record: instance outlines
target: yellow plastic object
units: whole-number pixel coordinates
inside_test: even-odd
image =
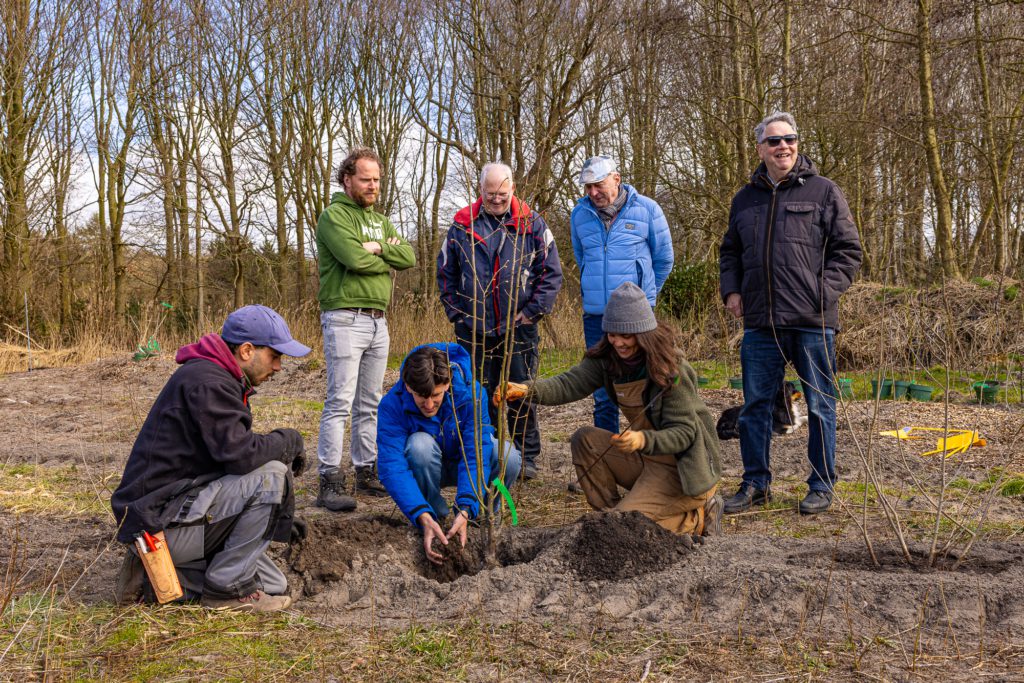
[[[986,445],[986,440],[975,430],[964,430],[921,427],[911,426],[894,430],[879,432],[883,436],[891,436],[901,440],[908,440],[926,438],[921,432],[940,432],[946,435],[937,440],[936,449],[920,454],[924,456],[945,453],[946,457],[963,452],[974,446],[982,447]]]

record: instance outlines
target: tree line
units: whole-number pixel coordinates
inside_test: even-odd
[[[0,250],[0,317],[12,326],[24,319],[25,299],[35,322],[68,336],[84,318],[119,324],[146,302],[167,301],[192,321],[254,300],[286,308],[312,305],[316,289],[314,226],[332,191],[333,166],[357,143],[375,148],[386,164],[380,207],[415,244],[419,265],[403,285],[423,296],[433,295],[434,258],[455,208],[472,200],[477,170],[489,160],[509,162],[516,174],[517,193],[548,218],[568,263],[568,214],[581,191],[575,180],[584,157],[603,152],[618,158],[625,181],[658,200],[672,225],[678,262],[714,261],[732,198],[756,166],[751,127],[769,112],[787,109],[798,118],[802,149],[847,195],[864,243],[863,279],[912,286],[983,275],[1023,277],[1024,178],[1020,140],[1024,111],[1024,13],[1018,0],[642,0],[626,5],[608,0],[513,0],[507,3],[377,0],[4,0],[0,30],[0,176],[3,238]]]

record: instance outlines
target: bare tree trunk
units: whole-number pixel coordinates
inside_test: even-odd
[[[933,200],[935,206],[936,218],[934,229],[936,249],[944,276],[951,280],[961,279],[961,275],[953,242],[952,219],[952,200],[945,177],[942,164],[937,130],[935,97],[933,84],[932,47],[930,20],[932,0],[918,0],[917,22],[918,72],[921,112],[921,134],[927,160]]]

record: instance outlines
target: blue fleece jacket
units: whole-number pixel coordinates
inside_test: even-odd
[[[573,248],[580,275],[584,313],[603,315],[610,293],[625,282],[633,282],[644,291],[652,307],[673,266],[674,257],[672,241],[668,223],[660,206],[653,200],[640,194],[629,184],[621,184],[620,191],[628,193],[626,200],[610,227],[606,229],[589,197],[581,197],[571,215],[571,235]]]
[[[456,505],[474,519],[478,514],[484,486],[489,477],[493,431],[486,408],[487,396],[478,382],[473,380],[471,359],[464,349],[455,343],[434,343],[426,345],[446,352],[451,363],[452,381],[441,408],[435,416],[426,418],[415,404],[412,394],[400,379],[379,403],[377,440],[378,452],[378,471],[381,482],[406,517],[414,524],[423,512],[435,513],[419,489],[405,455],[406,442],[411,433],[426,432],[434,438],[441,449],[443,462],[458,459],[458,476]],[[480,427],[482,473],[478,473],[474,428],[477,423]],[[474,384],[477,403],[474,411]]]

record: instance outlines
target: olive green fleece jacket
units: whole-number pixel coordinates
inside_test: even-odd
[[[721,479],[721,468],[718,440],[714,422],[706,406],[697,393],[697,373],[687,362],[681,361],[678,380],[659,396],[660,387],[649,381],[644,390],[646,414],[654,429],[638,430],[645,435],[645,446],[640,450],[641,455],[671,454],[675,456],[683,493],[689,496],[697,496],[706,492]],[[558,405],[584,399],[601,387],[605,388],[613,402],[617,403],[613,380],[607,372],[603,361],[585,357],[578,365],[555,377],[539,380],[529,385],[527,399],[539,404]]]
[[[332,197],[331,202],[318,219],[316,239],[318,249],[320,285],[318,297],[320,309],[324,311],[341,308],[373,308],[385,310],[389,304],[392,288],[391,269],[404,270],[415,265],[415,254],[408,242],[399,236],[388,218],[368,207],[364,209],[343,192],[336,192]],[[373,254],[363,248],[362,243],[372,241],[381,244],[381,255]],[[401,240],[401,244],[393,245],[386,243],[391,236]]]

